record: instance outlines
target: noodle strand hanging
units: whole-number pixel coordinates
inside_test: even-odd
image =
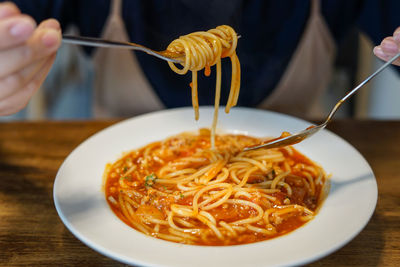
[[[225,112],[229,113],[230,109],[237,104],[240,88],[240,63],[235,51],[236,51],[238,37],[236,33],[230,26],[223,25],[205,32],[196,32],[183,36],[175,40],[168,46],[167,51],[174,54],[184,55],[184,60],[182,64],[182,68],[177,67],[174,63],[168,62],[171,69],[175,72],[182,75],[186,74],[188,71],[192,71],[192,104],[195,111],[195,119],[198,120],[199,116],[199,108],[197,92],[197,71],[204,69],[207,77],[209,74],[210,67],[216,65],[216,80],[215,107],[213,120],[211,130],[211,145],[214,149],[216,128],[218,117],[218,111],[220,99],[221,85],[221,58],[229,57],[232,65],[232,76],[229,97],[226,105]]]

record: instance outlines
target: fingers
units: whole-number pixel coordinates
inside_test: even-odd
[[[0,99],[5,99],[16,93],[18,90],[22,90],[33,78],[40,70],[44,65],[48,58],[46,58],[29,65],[21,70],[8,76],[4,79],[0,79]]]
[[[44,21],[37,27],[33,19],[28,16],[21,14],[17,7],[13,4],[9,3],[2,3],[0,6],[0,116],[12,114],[20,110],[25,107],[29,100],[45,79],[54,61],[56,52],[61,43],[61,29],[58,21],[51,19]]]
[[[10,2],[2,2],[4,3],[0,3],[0,20],[14,15],[20,14],[20,12],[16,5],[14,3]]]
[[[379,58],[385,61],[389,60],[390,59],[400,52],[400,27],[398,27],[395,31],[393,35],[394,36],[384,38],[380,45],[375,47],[373,50],[374,54]],[[400,59],[397,59],[393,64],[400,66]]]
[[[0,50],[4,50],[21,44],[25,42],[31,36],[35,29],[36,25],[35,21],[30,17],[26,15],[20,15],[18,16],[14,16],[1,20],[0,27]]]
[[[0,79],[0,100],[10,96],[18,90],[24,87],[32,78],[43,66],[47,58],[41,59],[29,65],[21,70],[16,72],[9,75],[3,79]],[[43,22],[38,27],[42,29],[47,28],[51,28],[60,30],[59,22],[53,19],[50,19]]]
[[[0,50],[23,43],[25,41],[30,37],[33,32],[36,25],[35,21],[30,17],[25,15],[21,15],[20,11],[14,3],[9,2],[0,3]]]
[[[61,30],[61,27],[59,22],[55,19],[48,19],[44,21],[40,23],[41,24],[37,27],[40,28],[49,28],[57,30]]]
[[[4,78],[11,74],[20,70],[31,64],[52,54],[58,49],[61,43],[61,33],[58,22],[54,20],[49,20],[44,22],[36,29],[31,37],[22,45],[14,47],[4,50],[0,50],[0,79]]]
[[[49,57],[41,62],[36,68],[37,72],[27,82],[23,87],[16,91],[15,91],[9,96],[0,101],[0,115],[3,116],[12,114],[17,112],[25,107],[29,101],[32,96],[44,81],[55,59],[55,54]],[[23,70],[27,73],[30,72],[27,70]]]

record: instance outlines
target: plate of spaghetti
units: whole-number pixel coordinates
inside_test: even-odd
[[[61,166],[54,185],[54,201],[60,217],[68,229],[80,240],[100,253],[125,263],[152,266],[275,266],[304,264],[318,259],[340,248],[358,234],[367,223],[374,210],[377,198],[377,186],[372,170],[362,156],[346,141],[326,130],[292,148],[285,148],[281,150],[242,152],[241,148],[254,143],[267,136],[279,136],[282,129],[304,129],[309,123],[292,117],[272,112],[243,108],[233,108],[230,114],[220,113],[215,150],[211,149],[208,128],[213,118],[214,111],[212,107],[200,108],[200,120],[194,124],[192,108],[182,108],[153,113],[126,120],[110,127],[92,136],[73,151]],[[329,184],[327,193],[321,200],[322,184]]]
[[[191,87],[193,108],[181,108],[156,112],[126,120],[97,133],[81,144],[69,155],[60,168],[54,184],[54,200],[59,216],[69,230],[80,240],[98,252],[124,263],[151,266],[272,266],[299,265],[314,261],[338,249],[347,243],[363,229],[374,211],[377,199],[377,186],[372,170],[364,159],[349,143],[325,129],[313,137],[295,145],[281,148],[244,151],[244,148],[260,144],[280,135],[283,128],[297,130],[307,128],[311,123],[289,116],[272,112],[246,108],[236,108],[240,85],[240,64],[235,52],[238,38],[234,30],[226,24],[205,32],[198,32],[182,36],[170,44],[166,51],[182,59],[181,67],[169,63],[172,70],[179,74],[193,73]],[[215,107],[200,107],[197,98],[197,71],[204,69],[207,77],[214,65],[216,70]],[[220,108],[221,58],[230,57],[232,70],[231,90],[225,108]]]

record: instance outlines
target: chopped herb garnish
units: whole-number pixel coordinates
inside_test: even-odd
[[[182,193],[181,191],[180,193],[180,198],[183,199],[185,197]]]
[[[164,188],[162,189],[167,190],[167,187],[164,185],[161,186]]]
[[[146,175],[145,181],[145,185],[146,187],[150,187],[154,185],[156,181],[157,178],[155,174],[153,173],[151,174],[147,176]]]
[[[133,179],[131,177],[125,176],[123,177],[122,177],[119,179],[131,181]]]
[[[125,173],[128,169],[128,167],[126,166],[125,167],[124,165],[123,170]]]

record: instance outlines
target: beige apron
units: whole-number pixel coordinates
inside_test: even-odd
[[[132,116],[162,109],[164,107],[158,97],[152,89],[142,70],[134,53],[130,50],[101,48],[97,49],[93,59],[94,63],[95,72],[93,96],[93,115],[98,118],[115,117],[123,117]],[[113,0],[111,3],[110,14],[106,22],[103,32],[102,37],[106,39],[124,41],[130,41],[122,19],[122,0]]]
[[[272,110],[305,118],[318,118],[324,115],[320,105],[322,96],[329,83],[333,65],[336,50],[334,41],[324,20],[320,12],[320,0],[312,0],[311,5],[310,16],[307,23],[306,28],[296,50],[293,55],[289,65],[277,86],[270,96],[257,107]]]
[[[303,117],[315,118],[321,116],[321,111],[318,106],[319,100],[328,84],[335,54],[335,44],[320,13],[320,0],[312,0],[311,11],[304,33],[287,69],[281,79],[277,87],[268,98],[263,101],[258,107]],[[94,61],[96,74],[94,88],[94,117],[132,116],[165,108],[154,92],[142,71],[135,56],[131,51],[118,49],[107,49],[101,48],[96,51]],[[129,41],[121,16],[122,0],[113,0],[110,14],[104,29],[103,38],[116,40]]]

